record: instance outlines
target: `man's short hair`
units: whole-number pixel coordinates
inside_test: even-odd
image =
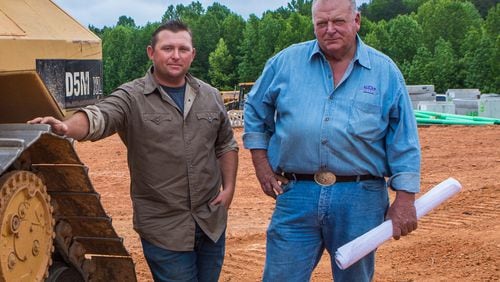
[[[178,19],[173,19],[175,20],[170,20],[160,25],[153,33],[151,39],[150,44],[154,49],[156,42],[157,44],[157,34],[164,30],[168,30],[175,33],[182,31],[187,31],[192,39],[193,38],[192,33],[189,27],[185,23]]]
[[[349,0],[351,4],[351,6],[353,13],[356,13],[357,11],[357,7],[356,0]],[[311,8],[311,12],[314,17],[314,12],[315,4],[319,1],[321,0],[313,0],[312,3]]]

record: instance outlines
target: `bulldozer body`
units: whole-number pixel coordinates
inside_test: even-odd
[[[102,96],[102,53],[101,40],[50,0],[1,0],[0,5],[0,281],[136,281],[134,264],[120,237],[114,230],[111,219],[106,213],[88,175],[88,168],[82,163],[74,149],[73,140],[52,134],[48,125],[28,125],[27,121],[39,116],[53,116],[59,119],[67,117],[77,108],[97,102]]]

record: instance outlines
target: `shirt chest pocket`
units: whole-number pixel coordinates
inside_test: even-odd
[[[201,126],[218,126],[219,122],[219,116],[217,112],[199,112],[201,113],[196,113],[196,116],[199,123],[201,123]]]
[[[144,113],[143,116],[143,122],[148,126],[165,124],[172,121],[172,117],[170,114],[166,113]]]
[[[194,128],[194,133],[199,141],[203,144],[213,144],[215,141],[218,135],[220,123],[220,119],[217,112],[199,112],[195,114],[196,120],[196,124]]]
[[[374,104],[362,101],[354,101],[350,111],[349,117],[348,132],[361,139],[373,141],[383,138],[386,126],[383,120],[382,110],[381,106]]]

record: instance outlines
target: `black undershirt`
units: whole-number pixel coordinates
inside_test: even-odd
[[[170,87],[162,85],[161,86],[166,93],[172,98],[183,114],[184,110],[184,100],[185,96],[186,84],[182,85],[184,86],[178,87]]]

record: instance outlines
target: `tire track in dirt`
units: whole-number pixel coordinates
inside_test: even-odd
[[[265,245],[264,234],[246,234],[233,237],[229,237],[227,241],[227,246],[230,251],[226,252],[226,257],[224,262],[222,278],[221,281],[260,281],[265,259]]]
[[[443,204],[441,208],[438,208],[420,219],[419,224],[419,230],[429,230],[438,228],[449,229],[460,227],[468,227],[479,226],[482,222],[500,218],[500,211],[498,208],[500,205],[500,185],[486,186],[476,190],[468,191],[463,191],[459,193],[457,198]]]
[[[424,192],[448,177],[454,177],[462,183],[463,190],[420,220],[419,229],[398,241],[392,240],[382,245],[378,250],[374,282],[409,281],[423,282],[446,281],[500,281],[500,217],[496,209],[500,204],[500,126],[471,127],[461,126],[431,126],[418,128],[422,146],[422,168],[421,187]],[[249,150],[243,149],[241,140],[242,128],[235,128],[235,135],[240,147],[237,187],[231,207],[227,232],[226,258],[219,282],[246,282],[261,281],[265,255],[265,231],[274,206],[274,200],[264,195],[255,176]],[[143,256],[140,242],[132,227],[132,211],[127,174],[127,163],[125,149],[118,136],[114,136],[98,142],[77,143],[78,153],[84,163],[88,165],[94,186],[101,195],[103,204],[113,219],[113,224],[120,236],[125,237],[125,243],[136,264],[137,277],[139,282],[153,282],[152,278]],[[331,281],[330,259],[326,252],[313,274],[311,282]]]
[[[254,252],[247,250],[244,252],[231,252],[227,254],[227,260],[225,260],[225,267],[227,267],[227,273],[239,273],[247,271],[248,272],[254,272],[255,270],[263,267],[263,258],[265,257],[265,253],[261,252]]]

